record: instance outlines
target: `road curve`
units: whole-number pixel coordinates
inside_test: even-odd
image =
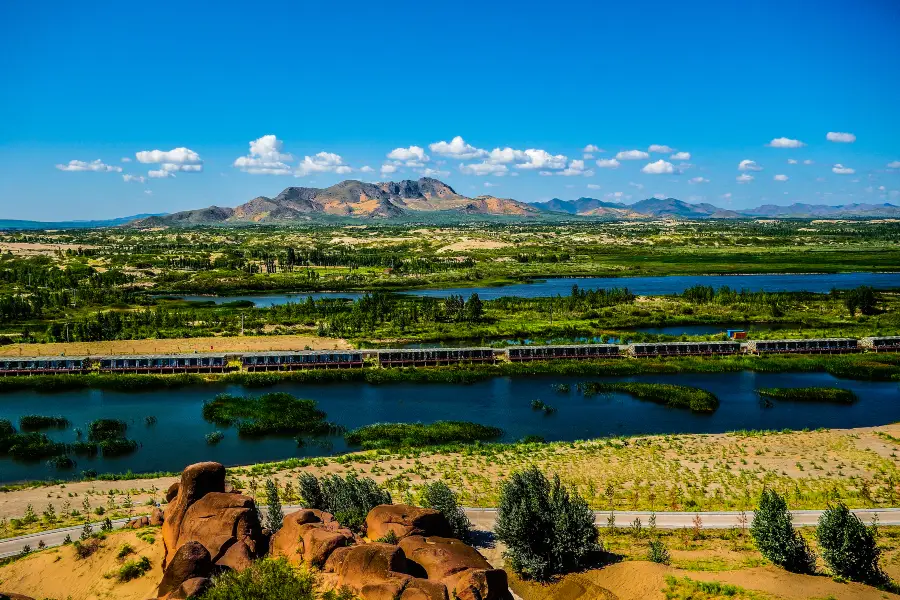
[[[691,528],[695,526],[695,520],[698,516],[703,529],[725,529],[741,526],[739,512],[656,512],[656,527],[662,529]],[[82,526],[74,526],[0,540],[0,559],[21,553],[27,544],[31,550],[36,550],[42,540],[47,547],[57,546],[63,544],[67,535],[73,540],[78,539],[82,531]],[[900,525],[900,508],[880,508],[878,509],[856,509],[852,511],[866,524],[870,524],[875,517],[880,525]],[[465,512],[477,529],[492,531],[495,524],[497,515],[497,509],[465,508]],[[640,519],[643,527],[647,527],[652,513],[648,511],[615,511],[615,527],[627,527],[636,519]],[[823,510],[800,510],[792,512],[794,526],[815,526]],[[607,527],[610,511],[595,511],[595,522],[600,527]],[[120,529],[129,519],[117,519],[112,521],[114,528]],[[285,513],[295,512],[303,507],[293,505],[282,507]],[[747,511],[746,515],[748,528],[753,518],[753,511]],[[99,531],[102,522],[92,523],[94,531]]]

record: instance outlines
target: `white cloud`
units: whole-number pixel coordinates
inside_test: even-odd
[[[649,153],[639,150],[629,150],[627,151],[621,151],[617,153],[615,158],[621,160],[640,160],[649,158]]]
[[[589,160],[594,159],[594,154],[588,153],[584,153],[582,156],[584,160]]]
[[[720,196],[724,199],[729,200],[732,198],[732,193],[728,192],[729,193],[722,194],[722,196]]]
[[[688,152],[681,151],[683,152],[678,152],[671,155],[670,158],[671,160],[686,161],[691,159],[691,154]]]
[[[249,143],[249,155],[238,157],[232,165],[244,172],[252,174],[287,175],[293,173],[293,168],[286,163],[293,161],[292,154],[282,152],[283,142],[274,135],[270,134],[261,137]]]
[[[171,171],[163,169],[158,170],[150,170],[147,175],[151,178],[158,178],[156,179],[162,178],[175,177],[174,173]]]
[[[601,186],[597,184],[587,184],[587,187],[588,189],[597,190],[601,189]]]
[[[438,178],[446,176],[450,174],[449,171],[429,168],[425,168],[418,172],[425,177],[433,177]]]
[[[781,174],[777,174],[772,178],[776,181],[788,181],[789,177],[787,175]]]
[[[499,176],[505,175],[508,171],[506,165],[486,161],[481,163],[465,164],[459,164],[459,170],[464,174],[480,176],[492,175]]]
[[[127,174],[124,174],[123,177],[124,182],[133,182],[144,183],[146,179],[142,176],[139,176]]]
[[[144,190],[144,193],[148,195],[152,195],[153,192],[150,190]]]
[[[829,141],[839,143],[852,143],[856,141],[856,138],[855,134],[843,132],[828,132],[825,138]]]
[[[128,163],[132,161],[132,159],[128,157],[123,157],[119,160],[124,163]]]
[[[398,161],[406,162],[406,166],[417,167],[430,160],[423,148],[416,146],[411,146],[407,148],[396,148],[387,154],[387,158]]]
[[[489,157],[489,161],[493,163],[502,164],[527,160],[525,152],[507,147],[502,149],[496,148],[491,151]]]
[[[594,170],[585,170],[585,165],[583,160],[571,160],[567,168],[557,173],[560,175],[567,176],[585,176],[589,177],[594,175]]]
[[[787,163],[790,164],[794,165],[798,164],[798,161],[795,159],[787,159]]]
[[[803,161],[804,166],[805,165],[810,165],[814,164],[814,161],[810,159],[807,159]]]
[[[386,175],[394,173],[397,171],[397,167],[392,164],[386,163],[381,166],[380,171],[382,175]]]
[[[896,161],[893,161],[887,164],[887,168],[896,169],[900,169],[900,160]]]
[[[620,166],[620,162],[615,159],[600,159],[596,161],[596,165],[601,168],[617,168]]]
[[[314,173],[333,172],[339,174],[347,174],[353,170],[345,164],[341,156],[333,153],[323,151],[311,156],[305,156],[303,160],[298,166],[294,174],[297,177],[303,177]]]
[[[674,166],[670,163],[662,159],[651,163],[649,163],[642,168],[642,172],[648,174],[670,174],[675,171]]]
[[[198,153],[185,147],[179,147],[169,151],[154,150],[146,151],[140,151],[136,153],[136,158],[140,163],[147,164],[159,164],[164,172],[171,173],[180,171],[185,172],[200,172],[203,168],[203,162]],[[160,174],[160,171],[150,171],[149,176],[158,178],[166,176]]]
[[[855,170],[853,168],[845,167],[839,163],[833,166],[832,171],[837,174],[843,174],[841,175],[850,174],[854,174]]]
[[[374,169],[368,165],[364,165],[364,166],[360,168],[360,172],[365,173],[369,173],[374,172]]]
[[[609,193],[605,195],[607,198],[622,199],[630,199],[631,196],[621,191]]]
[[[586,153],[600,153],[604,152],[604,150],[597,146],[592,144],[589,144],[583,148],[583,152]]]
[[[476,148],[466,143],[461,136],[456,136],[450,142],[442,141],[430,144],[429,149],[436,154],[462,160],[469,160],[477,158],[485,158],[489,153],[485,150]],[[416,147],[412,147],[408,150],[411,150]],[[396,159],[400,161],[406,159]]]
[[[762,169],[754,160],[745,159],[740,162],[738,166],[738,170],[745,171],[761,171]]]
[[[117,166],[112,166],[104,163],[99,159],[89,162],[77,160],[71,160],[66,164],[59,164],[55,165],[56,169],[63,171],[78,172],[122,172],[122,168]]]
[[[484,182],[484,187],[489,188],[493,187],[497,187],[499,184],[494,183],[490,182]]]
[[[670,153],[674,151],[674,149],[666,145],[660,145],[654,144],[649,146],[649,152],[654,153]]]
[[[776,138],[767,144],[767,146],[775,148],[799,148],[805,146],[806,144],[798,140],[782,137],[780,138]]]
[[[567,156],[561,155],[552,155],[546,151],[541,149],[528,149],[523,152],[527,162],[516,164],[515,167],[519,169],[562,169],[566,167]]]
[[[702,176],[698,176],[693,178],[689,180],[689,183],[694,184],[707,183],[710,181]]]
[[[755,178],[751,175],[745,173],[738,176],[737,176],[736,180],[739,184],[748,183],[754,179]]]

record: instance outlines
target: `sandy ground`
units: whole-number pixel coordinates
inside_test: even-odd
[[[0,591],[5,592],[14,592],[38,598],[51,598],[55,600],[143,600],[154,597],[156,588],[162,576],[161,564],[163,555],[162,539],[158,528],[149,528],[156,538],[152,545],[138,538],[136,532],[130,531],[110,535],[102,542],[103,546],[91,556],[84,559],[78,559],[71,545],[39,552],[0,568]],[[152,568],[141,577],[121,584],[114,578],[104,578],[106,574],[116,571],[124,561],[138,559],[143,556],[149,557]],[[125,542],[132,546],[134,553],[122,560],[115,557]]]
[[[494,240],[472,239],[464,239],[443,247],[437,250],[438,253],[472,250],[482,250],[499,249],[511,246],[513,244]]]
[[[43,255],[54,256],[60,251],[84,249],[96,249],[97,246],[62,243],[58,244],[30,243],[24,242],[0,242],[0,252],[5,253],[9,251],[18,256],[32,256]]]
[[[343,349],[352,347],[345,340],[340,339],[298,335],[278,336],[207,337],[149,340],[122,340],[98,342],[55,343],[39,344],[13,344],[0,347],[0,356],[54,356],[64,354],[70,356],[175,353],[264,351],[318,349]]]

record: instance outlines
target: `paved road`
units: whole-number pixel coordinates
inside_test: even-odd
[[[740,526],[740,512],[657,512],[656,517],[656,527],[663,529],[675,529],[694,526],[694,519],[699,516],[705,529],[726,529]],[[37,549],[40,540],[48,547],[62,545],[67,535],[74,540],[79,538],[83,526],[76,526],[0,540],[0,559],[20,553],[27,544],[32,550]],[[880,509],[860,509],[852,511],[865,523],[869,524],[876,515],[880,525],[900,525],[900,508],[882,508]],[[466,512],[476,528],[488,531],[493,529],[496,519],[496,509],[465,508]],[[615,522],[617,527],[625,527],[632,523],[637,517],[646,528],[652,513],[645,511],[623,511],[615,513]],[[792,511],[794,526],[815,526],[823,510],[804,510]],[[594,516],[599,527],[607,527],[609,512],[597,511]],[[113,521],[114,528],[121,528],[128,519],[118,519]],[[286,514],[298,510],[301,506],[286,506],[282,508]],[[748,526],[753,517],[753,512],[746,512]],[[99,531],[102,522],[93,523],[94,530]]]

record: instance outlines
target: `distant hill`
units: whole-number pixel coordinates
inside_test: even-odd
[[[220,223],[264,223],[315,219],[319,217],[339,217],[389,219],[425,213],[444,213],[460,215],[496,215],[522,217],[538,216],[544,213],[539,207],[526,203],[490,196],[467,197],[459,194],[448,185],[432,177],[396,182],[368,183],[355,180],[347,180],[327,188],[289,187],[273,198],[261,196],[235,208],[212,207],[141,219],[134,221],[134,226],[189,225]]]
[[[163,215],[160,213],[144,213],[130,216],[111,219],[99,220],[80,220],[52,222],[48,221],[15,220],[7,219],[0,219],[0,229],[5,230],[35,230],[58,229],[84,229],[106,227],[112,227],[126,224],[136,220],[157,217]]]

